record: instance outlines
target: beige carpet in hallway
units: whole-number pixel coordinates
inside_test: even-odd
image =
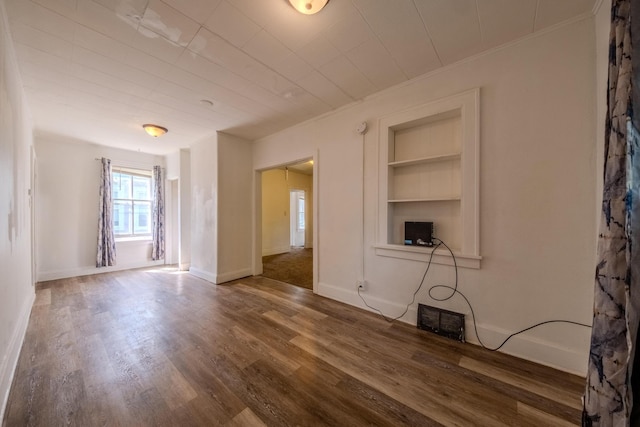
[[[313,249],[307,249],[299,247],[292,247],[290,252],[286,253],[267,256],[263,257],[263,272],[262,276],[272,279],[295,285],[312,290],[313,284]]]

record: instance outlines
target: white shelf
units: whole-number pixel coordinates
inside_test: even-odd
[[[402,203],[423,202],[446,201],[461,201],[461,196],[457,196],[441,196],[422,198],[400,199],[392,199],[388,200],[388,203]]]
[[[461,157],[461,153],[453,153],[449,154],[420,158],[398,161],[389,162],[388,165],[391,167],[401,167],[429,163],[460,159]]]
[[[433,248],[403,245],[383,244],[374,245],[376,255],[395,258],[424,262],[428,262]],[[458,267],[466,268],[479,269],[481,263],[482,257],[477,255],[460,253],[454,249],[455,263]],[[453,258],[447,249],[439,248],[435,250],[431,263],[454,266],[454,262]]]

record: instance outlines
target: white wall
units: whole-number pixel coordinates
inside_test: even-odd
[[[177,224],[178,230],[173,230],[171,235],[178,234],[178,242],[166,242],[171,244],[171,258],[177,262],[180,270],[189,270],[190,263],[191,243],[191,208],[190,210],[191,198],[190,153],[189,149],[181,149],[166,156],[166,174],[167,180],[171,181],[178,180],[177,191],[169,190],[172,200],[172,204],[177,202],[177,218],[171,218],[171,227]],[[169,183],[167,189],[174,187]],[[176,215],[172,210],[171,215]]]
[[[180,237],[179,214],[179,191],[180,165],[179,150],[165,156],[166,170],[165,197],[166,208],[165,209],[165,237],[166,241],[165,254],[165,260],[166,264],[179,264],[179,247]]]
[[[191,145],[192,230],[191,239],[191,264],[189,272],[213,283],[221,283],[252,274],[251,259],[252,247],[251,238],[253,230],[252,225],[252,162],[250,142],[219,132],[214,136],[210,137]]]
[[[596,161],[596,220],[599,225],[602,212],[601,205],[603,193],[605,126],[607,110],[607,105],[609,54],[609,41],[611,25],[611,12],[612,0],[604,0],[602,1],[595,17],[596,45],[596,97],[597,101],[596,108],[596,136],[597,140]]]
[[[106,147],[88,143],[84,141],[72,141],[56,135],[46,134],[36,134],[35,145],[38,161],[37,201],[38,281],[49,280],[160,264],[164,261],[151,261],[151,241],[135,242],[116,242],[116,266],[96,268],[97,227],[99,202],[100,162],[94,159],[103,157],[110,158],[112,167],[120,166],[144,169],[151,169],[155,165],[165,166],[163,157]]]
[[[217,276],[217,224],[218,218],[217,211],[218,195],[218,134],[211,137],[206,138],[192,145],[190,150],[191,180],[191,261],[189,271],[195,275],[216,284]]]
[[[218,283],[224,282],[252,275],[252,270],[252,210],[253,206],[252,199],[252,146],[250,142],[224,133],[218,133],[219,150],[218,209]]]
[[[179,195],[180,199],[179,214],[180,227],[181,231],[180,238],[180,255],[179,266],[180,270],[189,270],[191,259],[191,175],[190,149],[180,149],[180,164],[181,176],[179,188]]]
[[[4,2],[0,0],[0,419],[3,418],[9,391],[26,329],[35,294],[31,269],[31,212],[29,196],[31,167],[30,162],[30,152],[32,144],[32,123],[23,92],[11,38],[9,34]]]
[[[294,127],[258,141],[254,148],[254,170],[266,169],[315,152],[319,153],[315,168],[319,182],[317,192],[319,277],[318,294],[363,307],[354,289],[363,256],[368,302],[391,316],[399,315],[410,301],[426,266],[420,262],[376,256],[372,246],[379,241],[376,235],[378,178],[378,118],[477,87],[481,88],[480,122],[480,251],[483,258],[480,269],[459,269],[459,288],[473,303],[482,340],[489,346],[495,346],[510,333],[544,320],[565,319],[591,324],[596,226],[595,215],[596,158],[594,18],[588,18],[467,60],[373,96],[363,102]],[[513,339],[503,348],[505,352],[576,373],[585,373],[590,333],[588,328],[562,324],[544,326]],[[472,330],[470,311],[459,296],[443,304],[430,300],[425,289],[436,284],[453,284],[455,276],[452,267],[433,264],[423,288],[418,292],[417,302],[440,306],[467,314],[467,340],[477,342]],[[371,127],[363,142],[354,129],[365,119]],[[402,320],[416,324],[416,304]],[[360,243],[363,209],[365,232],[364,254]],[[361,179],[363,155],[365,183]],[[364,207],[360,196],[364,190]]]
[[[165,156],[166,170],[166,180],[172,180],[179,179],[181,171],[180,168],[180,152],[179,150]]]

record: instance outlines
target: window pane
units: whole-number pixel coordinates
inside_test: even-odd
[[[151,234],[151,202],[134,202],[134,234]]]
[[[131,175],[124,174],[119,172],[114,172],[112,175],[112,195],[113,199],[131,199],[131,186],[132,184],[131,179]]]
[[[125,201],[114,201],[113,206],[113,220],[114,234],[119,235],[128,235],[132,234],[131,223],[131,215],[132,209],[131,202]]]
[[[151,200],[151,178],[145,177],[133,176],[133,199]]]
[[[153,197],[152,190],[152,181],[150,176],[133,174],[121,171],[116,171],[112,174],[113,220],[114,231],[117,236],[133,236],[144,235],[149,236],[152,230],[151,217],[151,202]]]

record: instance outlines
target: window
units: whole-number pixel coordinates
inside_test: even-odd
[[[120,169],[114,169],[112,176],[112,187],[113,219],[114,233],[116,238],[129,237],[151,237],[152,228],[151,213],[152,199],[152,180],[150,171],[140,171]]]

